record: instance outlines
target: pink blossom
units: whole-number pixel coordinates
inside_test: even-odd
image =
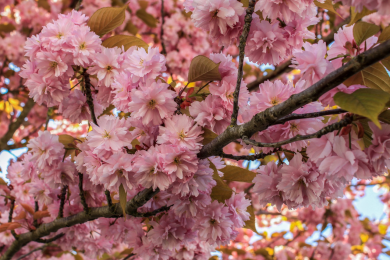
[[[63,100],[60,104],[59,108],[59,112],[66,118],[70,120],[71,122],[76,123],[80,123],[84,120],[90,120],[91,118],[90,111],[88,106],[86,102],[86,98],[80,90],[74,89],[68,97]],[[94,106],[95,114],[98,115],[102,114],[104,108],[98,103],[94,101]]]
[[[32,154],[31,161],[35,162],[39,170],[44,171],[48,169],[57,165],[61,161],[63,156],[65,152],[64,147],[59,141],[59,137],[57,135],[53,135],[48,131],[38,131],[38,137],[31,140],[27,146]]]
[[[74,25],[69,19],[60,18],[52,23],[48,23],[47,25],[43,27],[41,34],[40,32],[41,39],[43,44],[48,50],[59,51],[66,46],[67,40],[69,36],[71,38]]]
[[[120,66],[118,62],[119,54],[121,53],[121,49],[117,48],[118,47],[112,48],[106,48],[102,47],[101,53],[96,53],[93,57],[92,67],[89,67],[88,72],[89,74],[96,75],[99,80],[104,86],[109,87],[113,81],[115,76],[120,73]]]
[[[203,139],[201,135],[202,131],[201,127],[196,124],[193,119],[184,114],[182,115],[175,115],[171,117],[164,120],[164,126],[159,126],[159,135],[157,138],[157,142],[160,144],[169,144],[182,146],[192,150],[198,150],[202,147],[200,141]]]
[[[272,0],[268,1],[264,0],[259,0],[255,6],[255,12],[261,10],[264,17],[267,17],[273,20],[277,19],[278,17],[282,18],[286,22],[290,22],[296,14],[300,15],[308,8],[308,4],[301,0],[284,0],[286,1]]]
[[[373,137],[372,144],[368,147],[367,153],[370,163],[373,167],[376,173],[382,174],[390,168],[390,126],[386,124],[381,124],[382,129],[380,129],[372,123],[370,121],[369,125],[373,132],[372,139]]]
[[[140,151],[136,153],[137,157],[134,162],[134,172],[137,172],[134,176],[140,185],[146,188],[153,187],[153,191],[158,188],[161,190],[166,190],[172,182],[168,174],[164,172],[163,164],[159,158],[159,151],[154,147],[150,147],[148,151]]]
[[[144,48],[140,47],[136,50],[131,51],[130,48],[126,53],[126,57],[125,64],[130,72],[139,77],[142,78],[145,83],[147,79],[153,80],[161,73],[166,70],[165,63],[165,57],[159,53],[159,49],[155,48],[149,47],[147,51]]]
[[[128,105],[130,101],[131,103],[131,98],[130,94],[131,90],[137,87],[138,86],[138,82],[134,80],[131,73],[127,71],[124,71],[119,74],[115,77],[114,81],[111,85],[112,92],[114,93],[113,104],[117,109],[122,111],[125,112],[129,112],[128,109]]]
[[[228,206],[231,217],[230,217],[233,223],[235,228],[240,228],[244,226],[246,221],[250,219],[250,213],[249,213],[247,208],[251,205],[251,201],[245,198],[245,193],[243,192],[239,192],[241,193],[233,193],[230,199],[226,200],[226,205]]]
[[[180,216],[184,216],[188,218],[200,216],[198,215],[210,206],[211,200],[210,196],[206,194],[201,193],[197,196],[192,196],[180,197],[180,199],[176,201],[175,202],[172,208],[177,215]]]
[[[231,213],[229,213],[229,208],[224,205],[224,204],[217,201],[213,201],[203,212],[203,216],[198,216],[198,221],[199,237],[204,240],[211,244],[226,245],[230,240],[232,233],[233,223],[231,219],[230,220]]]
[[[33,98],[35,102],[41,105],[45,104],[50,107],[59,105],[63,100],[63,99],[69,95],[69,91],[68,86],[61,81],[62,80],[45,78],[35,73],[30,75],[28,79],[25,84],[30,91],[29,96]]]
[[[45,78],[50,78],[54,76],[56,77],[65,76],[72,76],[73,70],[69,64],[69,60],[68,56],[64,53],[41,52],[37,53],[37,67],[39,75]]]
[[[101,49],[101,41],[98,35],[93,32],[89,31],[89,27],[81,27],[78,31],[77,29],[70,39],[69,42],[71,48],[68,49],[72,52],[74,57],[73,60],[75,64],[83,67],[87,67],[91,65],[91,61],[95,59],[95,54],[99,53]]]
[[[287,43],[283,36],[283,31],[279,27],[279,23],[272,23],[272,24],[265,20],[261,21],[257,18],[253,19],[245,50],[246,54],[251,61],[261,64],[266,63],[277,65],[286,58],[287,52]]]
[[[129,130],[129,126],[127,126],[125,119],[120,119],[113,116],[103,116],[97,119],[98,126],[92,123],[92,131],[88,133],[87,138],[87,143],[91,148],[95,149],[93,153],[99,154],[99,152],[110,151],[119,151],[125,146],[131,147],[131,141],[133,140],[131,132]]]
[[[316,168],[314,164],[309,162],[305,163],[302,162],[302,156],[300,153],[296,153],[293,159],[289,163],[289,165],[283,165],[279,172],[282,174],[282,180],[277,186],[278,189],[284,192],[283,196],[286,201],[289,208],[294,208],[302,206],[306,207],[310,206],[314,207],[323,205],[318,205],[319,196],[324,188],[324,175],[321,175],[319,171]]]
[[[98,178],[101,184],[107,189],[111,191],[118,191],[121,184],[124,188],[129,191],[134,187],[136,182],[133,177],[133,171],[132,173],[133,165],[134,155],[123,153],[118,152],[112,155],[111,155],[109,159],[105,160],[105,164],[102,166],[101,171],[102,172]]]
[[[207,0],[203,2],[197,1],[197,4],[191,16],[196,27],[201,28],[209,32],[212,37],[225,34],[229,28],[233,28],[239,21],[239,17],[244,14],[244,9],[242,3],[234,0]]]
[[[233,60],[233,57],[229,55],[226,55],[222,53],[211,53],[210,55],[210,59],[214,62],[218,64],[219,62],[219,71],[223,80],[224,77],[233,76],[236,80],[237,74],[237,70],[236,66],[232,60]]]
[[[222,133],[230,123],[230,114],[222,105],[222,100],[219,96],[209,95],[205,100],[201,102],[197,101],[193,102],[189,109],[191,115],[197,123],[201,126],[208,127],[213,131],[218,134]]]
[[[132,117],[142,119],[142,123],[146,125],[148,124],[159,125],[162,123],[162,119],[166,118],[172,115],[176,109],[177,105],[174,100],[176,93],[168,89],[169,85],[158,80],[157,82],[153,81],[140,85],[139,89],[133,89],[130,94],[132,100],[129,104],[129,111],[132,112]]]
[[[325,59],[325,57],[327,50],[326,43],[321,40],[316,44],[311,44],[306,41],[303,45],[304,51],[300,50],[295,50],[293,53],[294,57],[292,61],[294,68],[301,70],[301,73],[303,73],[302,79],[306,80],[308,85],[311,85],[321,79],[333,68],[330,62]]]
[[[270,203],[275,204],[277,208],[280,212],[283,204],[282,192],[276,187],[282,179],[282,175],[280,169],[274,161],[272,161],[265,165],[260,166],[256,173],[258,173],[252,182],[255,184],[252,190],[256,194],[259,199],[260,206],[263,207]]]
[[[330,47],[328,54],[328,59],[333,59],[340,55],[349,55],[350,57],[354,57],[367,49],[371,48],[377,41],[378,38],[375,36],[370,37],[359,46],[356,46],[356,42],[355,42],[353,34],[353,30],[354,26],[344,26],[338,30],[334,37],[335,41]]]

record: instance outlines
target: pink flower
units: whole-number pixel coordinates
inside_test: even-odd
[[[52,23],[48,23],[47,25],[43,27],[41,34],[40,32],[40,37],[44,46],[49,50],[58,51],[62,50],[66,46],[68,37],[71,37],[74,25],[69,19],[60,18]]]
[[[207,0],[203,2],[198,1],[196,6],[191,16],[196,27],[201,28],[209,32],[212,37],[225,34],[229,28],[233,28],[239,21],[239,17],[244,14],[244,9],[242,3],[235,0]]]
[[[282,192],[276,187],[282,179],[282,175],[280,169],[274,161],[272,161],[265,165],[260,166],[256,173],[258,173],[252,182],[255,184],[252,190],[256,194],[259,201],[261,207],[265,207],[269,203],[276,205],[277,208],[280,212],[283,204]]]
[[[264,17],[267,17],[275,21],[278,17],[287,22],[291,22],[296,15],[303,16],[308,10],[315,7],[312,5],[312,1],[298,0],[286,0],[282,1],[276,0],[259,0],[255,6],[255,12],[262,11]],[[313,16],[312,14],[307,16]]]
[[[61,102],[59,107],[59,111],[64,117],[68,119],[73,123],[80,123],[84,120],[90,120],[91,118],[90,111],[88,106],[86,102],[86,98],[80,90],[74,89],[68,97]],[[94,101],[94,106],[95,114],[98,115],[102,114],[104,108],[98,103]]]
[[[331,64],[325,57],[327,50],[326,43],[321,40],[316,44],[310,44],[308,41],[303,44],[304,51],[300,50],[300,49],[293,51],[294,58],[292,59],[293,67],[300,70],[303,75],[301,79],[306,80],[309,86],[318,81],[322,78],[333,69]]]
[[[88,21],[89,17],[88,17],[80,11],[72,10],[72,11],[66,14],[59,14],[58,18],[59,17],[61,19],[70,19],[72,22],[73,23],[77,25],[81,25],[86,23]]]
[[[129,104],[129,111],[132,112],[132,117],[142,119],[142,123],[145,125],[149,124],[158,125],[162,124],[162,119],[166,118],[172,115],[176,109],[177,105],[174,100],[176,93],[168,89],[169,85],[158,80],[157,82],[153,81],[140,85],[139,89],[133,89],[130,94],[132,100]]]
[[[300,153],[296,153],[293,159],[289,163],[289,165],[283,165],[279,172],[282,174],[282,180],[277,186],[278,189],[284,192],[283,196],[289,208],[294,208],[302,206],[306,207],[310,206],[314,207],[318,206],[319,198],[324,187],[324,175],[321,175],[313,163],[309,162],[305,163],[302,162],[302,156]]]
[[[118,152],[112,155],[111,155],[109,159],[105,160],[105,164],[101,168],[102,174],[98,177],[101,184],[107,189],[111,191],[118,191],[121,184],[123,185],[124,189],[128,191],[132,190],[136,182],[133,177],[132,167],[134,156],[130,154]]]
[[[40,52],[37,55],[37,67],[39,75],[45,78],[50,78],[54,76],[59,77],[64,75],[64,77],[73,75],[73,70],[69,63],[69,59],[65,53]]]
[[[334,155],[328,157],[323,160],[319,166],[320,173],[325,173],[329,179],[343,179],[346,181],[351,181],[357,171],[359,167],[358,160],[366,161],[366,155],[360,150],[354,149],[352,150],[347,147],[347,143],[343,136],[335,136],[334,138],[333,149]]]
[[[233,94],[235,90],[236,86],[236,76],[228,76],[230,77],[225,77],[218,85],[216,84],[210,84],[209,90],[212,95],[218,96],[222,99],[222,103],[225,109],[229,111],[233,111],[233,105],[234,99]],[[240,108],[245,106],[248,104],[249,96],[249,92],[244,82],[242,82],[240,87],[239,100],[239,106]]]
[[[30,38],[27,38],[24,48],[26,53],[25,57],[26,56],[30,58],[35,58],[37,53],[41,51],[42,47],[42,43],[40,39],[40,35],[38,34],[39,35],[34,35]]]
[[[224,204],[217,201],[213,201],[203,212],[203,216],[199,216],[197,220],[198,220],[199,237],[204,240],[211,244],[224,245],[230,242],[231,237],[232,233],[233,223],[231,219],[230,220],[231,213],[229,213],[229,208],[224,205]]]
[[[198,160],[195,152],[191,152],[188,148],[171,145],[162,145],[158,147],[160,153],[159,156],[162,162],[163,169],[170,177],[173,182],[177,178],[183,180],[189,180],[197,170],[197,166]]]
[[[89,74],[96,75],[99,80],[104,86],[109,87],[113,81],[115,76],[120,73],[120,66],[118,62],[118,58],[122,50],[116,47],[114,48],[106,48],[102,47],[101,53],[95,54],[93,58],[92,67],[89,67],[88,72]]]
[[[28,88],[30,90],[29,95],[31,97],[40,105],[45,104],[49,107],[58,105],[62,102],[64,98],[68,96],[70,91],[69,91],[68,87],[65,83],[58,79],[53,79],[45,78],[35,73],[30,75],[25,84]]]
[[[235,228],[241,228],[245,225],[245,221],[249,220],[250,218],[250,213],[246,210],[249,210],[247,208],[251,205],[251,201],[245,198],[245,196],[244,192],[237,193],[233,193],[230,199],[226,200],[226,205],[228,206],[231,217],[230,217],[233,223]]]
[[[382,129],[380,129],[372,123],[370,121],[369,125],[373,132],[373,137],[372,143],[369,147],[367,151],[367,155],[376,173],[383,174],[386,170],[386,168],[390,170],[390,126],[386,124],[381,124]]]
[[[375,35],[369,38],[359,46],[356,46],[356,42],[355,42],[353,34],[353,30],[354,26],[344,26],[338,30],[338,31],[335,35],[335,41],[330,47],[328,54],[328,59],[333,59],[340,55],[349,55],[350,57],[354,57],[359,54],[372,47],[376,43],[378,38]]]
[[[182,115],[175,115],[171,117],[164,120],[164,126],[159,126],[159,135],[157,138],[157,142],[160,144],[168,144],[177,145],[181,146],[186,147],[191,150],[199,150],[201,147],[201,140],[203,139],[201,135],[203,133],[201,127],[196,124],[193,119],[184,114]]]
[[[172,210],[179,216],[184,216],[188,218],[195,217],[199,216],[206,208],[210,206],[211,200],[210,196],[206,194],[201,193],[197,196],[194,196],[180,197],[180,200],[175,201],[174,206],[173,204]]]
[[[198,124],[202,126],[210,128],[213,131],[218,134],[222,133],[230,123],[230,117],[231,113],[228,112],[222,105],[222,100],[219,96],[209,95],[205,100],[201,102],[197,101],[193,102],[189,109],[191,115]]]
[[[119,74],[115,77],[114,81],[111,85],[112,92],[114,93],[113,104],[118,110],[125,112],[129,112],[128,109],[128,105],[131,100],[130,92],[138,86],[137,82],[133,78],[131,73],[127,71],[124,71]]]
[[[163,164],[159,158],[159,152],[156,148],[152,146],[146,151],[143,150],[136,153],[137,157],[134,163],[134,172],[137,172],[134,176],[140,185],[146,188],[153,187],[153,191],[158,188],[161,190],[166,190],[172,182],[168,174],[164,172]]]
[[[48,169],[57,165],[61,161],[63,156],[65,152],[64,147],[59,141],[59,137],[57,135],[53,135],[48,131],[38,131],[38,137],[31,140],[27,146],[32,154],[31,160],[35,163],[37,167],[40,171],[44,171]]]
[[[281,103],[288,99],[293,93],[294,95],[295,90],[291,82],[284,84],[281,80],[277,80],[273,82],[267,81],[259,85],[259,91],[253,93],[251,97],[250,104],[251,108],[258,112],[264,111],[266,108],[272,107]]]
[[[149,47],[147,53],[144,48],[140,47],[136,50],[129,49],[126,53],[126,58],[124,62],[130,72],[139,77],[142,78],[144,83],[147,79],[153,80],[161,73],[166,70],[165,63],[165,59],[164,55],[160,55],[159,48],[155,48]]]
[[[287,43],[283,36],[283,31],[279,27],[278,21],[272,24],[265,20],[261,21],[256,17],[252,22],[252,23],[245,50],[246,55],[248,56],[249,60],[260,64],[267,63],[271,64],[276,65],[285,59],[287,54]]]
[[[88,67],[91,65],[91,61],[95,59],[95,54],[99,53],[101,49],[101,41],[98,35],[93,32],[89,31],[89,27],[80,27],[80,29],[75,31],[75,33],[70,38],[69,43],[71,47],[68,49],[72,52],[74,57],[73,60],[75,64],[84,67]]]
[[[113,116],[105,116],[107,115],[97,118],[98,126],[92,123],[92,131],[88,133],[87,138],[87,144],[93,149],[95,154],[99,154],[100,152],[115,151],[119,151],[125,146],[131,147],[131,141],[134,139],[129,129],[130,128],[126,123],[125,119],[120,119]]]
[[[328,134],[321,137],[322,138],[311,139],[307,148],[307,153],[311,160],[319,165],[322,160],[333,154],[333,146],[335,134],[334,132]]]
[[[233,60],[233,57],[229,55],[226,55],[222,53],[212,53],[210,54],[210,58],[213,62],[217,63],[221,63],[219,65],[219,71],[223,80],[224,77],[233,76],[236,80],[237,74],[237,70],[236,66],[232,60]]]

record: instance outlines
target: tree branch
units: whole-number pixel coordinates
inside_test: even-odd
[[[230,154],[221,153],[218,155],[222,158],[232,159],[237,161],[244,160],[255,161],[253,160],[263,159],[264,157],[268,155],[268,154],[261,153],[252,155],[240,155],[238,156]]]
[[[163,25],[164,27],[164,0],[161,0],[161,19],[162,19],[160,32],[160,36],[162,48],[162,50],[161,54],[165,55],[167,54],[166,49],[163,38],[164,32]]]
[[[34,100],[30,97],[27,102],[26,102],[22,112],[20,114],[16,121],[10,123],[8,129],[7,133],[0,139],[0,151],[3,150],[7,149],[7,143],[13,136],[15,132],[22,124],[25,120],[25,119],[35,104]]]
[[[47,248],[47,245],[40,247],[34,249],[28,253],[23,255],[16,259],[19,260],[20,260],[32,254],[37,251],[39,251],[45,249],[46,246]]]
[[[7,250],[0,258],[0,260],[10,260],[14,254],[18,252],[21,248],[30,242],[35,241],[52,233],[57,231],[62,228],[68,227],[94,220],[102,217],[109,218],[119,217],[123,216],[122,210],[119,203],[113,204],[114,211],[110,210],[109,206],[90,208],[89,215],[84,211],[71,216],[55,220],[49,223],[42,224],[34,231],[22,234],[19,235],[18,240],[15,240]],[[153,191],[151,187],[140,192],[131,200],[126,205],[126,213],[132,216],[137,215],[137,209],[141,207],[154,196],[159,192],[159,188]]]
[[[332,109],[334,110],[329,110],[311,113],[303,114],[294,114],[294,113],[287,116],[283,117],[275,122],[274,124],[284,124],[284,123],[292,120],[303,119],[313,118],[323,116],[339,114],[345,113],[348,112],[342,109]]]
[[[147,217],[154,216],[162,212],[167,211],[171,208],[172,204],[171,206],[164,206],[160,208],[150,212],[142,213],[135,213],[134,216],[137,217]]]
[[[98,125],[97,120],[95,114],[94,108],[93,99],[91,91],[91,85],[89,73],[88,75],[87,72],[84,72],[85,89],[85,92],[88,106],[91,114],[91,118],[94,124],[97,125]]]
[[[60,205],[59,209],[58,218],[63,218],[63,211],[65,203],[66,194],[67,186],[65,186],[67,185],[63,186],[60,197]]]
[[[283,141],[272,143],[265,143],[257,142],[248,138],[249,137],[245,136],[242,139],[246,144],[251,145],[258,147],[279,147],[283,145],[299,141],[315,138],[319,138],[324,135],[333,131],[338,130],[345,126],[346,126],[351,123],[352,123],[353,119],[351,116],[346,116],[346,117],[338,122],[335,123],[327,126],[323,128],[315,133],[307,135],[297,135],[294,137]]]
[[[251,136],[256,132],[265,130],[271,125],[275,124],[277,120],[288,115],[300,107],[317,100],[324,94],[341,84],[350,77],[364,69],[389,56],[390,56],[390,39],[380,45],[365,52],[357,56],[343,66],[327,75],[307,89],[298,94],[293,95],[284,102],[255,115],[249,122],[235,127],[229,127],[221,134],[211,142],[203,147],[198,155],[198,158],[203,159],[215,155],[219,155],[222,148],[231,142],[241,138],[244,136]]]
[[[61,233],[57,235],[52,238],[48,239],[39,239],[35,240],[35,242],[42,243],[50,243],[64,236],[65,234],[63,233]]]
[[[83,187],[83,175],[82,173],[78,173],[79,179],[79,187],[80,197],[81,203],[83,206],[84,211],[88,213],[88,205],[86,201],[84,192]]]
[[[237,125],[237,119],[239,107],[238,106],[239,94],[242,80],[243,76],[243,66],[245,55],[245,49],[246,43],[250,29],[252,19],[252,15],[254,11],[255,0],[250,0],[249,5],[246,11],[245,22],[244,26],[243,31],[240,37],[239,50],[239,60],[237,80],[236,86],[235,90],[233,94],[234,99],[232,116],[231,117],[231,126],[233,126]]]

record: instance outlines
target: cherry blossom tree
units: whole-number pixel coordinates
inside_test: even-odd
[[[389,191],[390,144],[390,4],[385,0],[240,0],[113,0],[26,0],[5,0],[0,3],[0,151],[26,147],[26,152],[8,166],[6,178],[0,180],[0,259],[64,259],[158,259],[165,260],[220,259],[304,259],[310,260],[377,259],[380,254],[390,254],[383,243],[389,224],[389,192],[380,197],[387,208],[379,220],[361,219],[352,202],[364,194],[366,186],[376,186]],[[259,231],[282,222],[289,222],[290,232]]]

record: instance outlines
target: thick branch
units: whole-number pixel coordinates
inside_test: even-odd
[[[241,138],[244,136],[251,136],[257,132],[265,130],[271,125],[275,124],[279,119],[288,115],[300,107],[317,100],[324,94],[341,84],[350,77],[364,69],[389,56],[390,56],[390,40],[389,40],[361,54],[354,58],[343,66],[332,72],[310,87],[298,94],[293,95],[284,102],[255,115],[249,122],[235,127],[229,127],[221,134],[211,142],[203,147],[198,156],[201,159],[215,155],[219,155],[222,148],[231,142]]]
[[[291,64],[292,66],[291,59],[290,59],[288,60],[282,64],[276,67],[274,71],[271,72],[266,75],[259,78],[248,84],[247,87],[249,91],[254,91],[258,89],[259,85],[263,83],[268,80],[272,80],[279,77],[280,76],[284,73],[292,71]],[[343,26],[349,23],[350,19],[350,17],[346,19],[338,25],[334,27],[330,34],[323,38],[322,40],[328,45],[332,42],[334,41],[334,34]]]
[[[232,116],[231,117],[231,126],[233,126],[237,125],[237,119],[239,107],[238,106],[239,95],[243,74],[243,66],[245,55],[245,49],[246,43],[250,29],[252,19],[252,15],[254,11],[255,0],[250,0],[249,5],[246,11],[245,22],[244,26],[243,31],[240,37],[239,50],[239,58],[238,73],[236,86],[235,90],[233,94],[234,99]]]
[[[335,123],[327,126],[323,128],[315,133],[307,135],[297,135],[294,137],[283,141],[272,143],[263,143],[252,140],[245,136],[242,139],[246,144],[251,145],[258,147],[280,147],[283,145],[299,141],[316,138],[320,138],[320,137],[336,130],[338,130],[345,126],[346,126],[351,123],[352,123],[352,117],[348,116],[338,122]]]
[[[122,210],[118,202],[113,205],[115,211],[111,211],[109,207],[107,206],[95,208],[90,208],[89,213],[84,211],[74,215],[67,217],[55,220],[49,223],[42,224],[34,231],[22,234],[19,235],[18,240],[14,241],[13,243],[7,250],[0,258],[0,260],[10,260],[15,253],[19,251],[22,247],[26,245],[30,242],[35,241],[52,233],[57,231],[62,228],[69,227],[97,219],[103,217],[107,218],[120,217],[123,215]],[[142,191],[137,194],[132,200],[128,202],[126,206],[126,213],[133,216],[137,214],[137,209],[141,207],[154,196],[159,192],[159,189],[154,190],[151,188]]]
[[[22,112],[20,114],[16,121],[10,123],[8,129],[7,133],[0,139],[0,151],[6,149],[7,147],[7,143],[13,136],[15,132],[22,124],[25,120],[25,119],[33,107],[35,103],[33,99],[29,98],[27,102],[26,102]]]

